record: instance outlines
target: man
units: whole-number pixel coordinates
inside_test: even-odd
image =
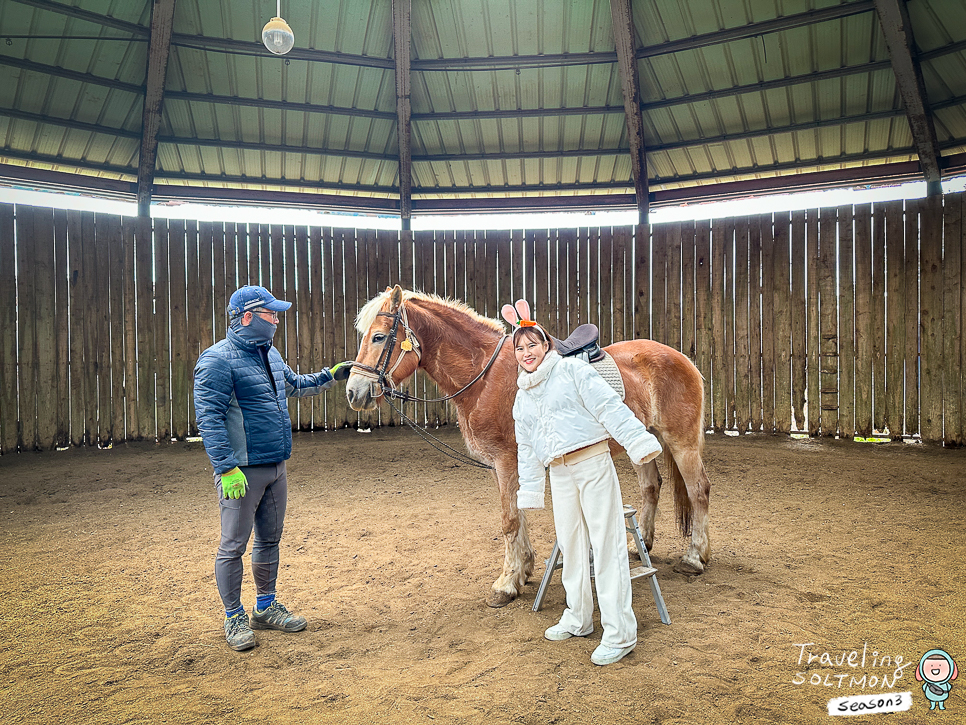
[[[197,424],[214,470],[215,488],[220,500],[221,538],[215,565],[216,582],[226,611],[224,627],[227,644],[236,651],[246,650],[256,646],[253,628],[297,632],[307,628],[306,618],[294,615],[275,599],[280,544],[287,499],[286,460],[291,456],[292,436],[286,397],[315,395],[348,377],[353,361],[346,361],[314,374],[296,375],[271,344],[279,319],[277,314],[290,308],[292,303],[277,299],[262,286],[243,286],[231,296],[228,308],[229,324],[226,338],[201,353],[194,372],[194,397]],[[255,535],[251,558],[257,598],[250,620],[240,599],[243,570],[242,558],[253,530]]]

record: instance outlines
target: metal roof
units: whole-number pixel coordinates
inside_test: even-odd
[[[413,208],[466,208],[495,197],[518,207],[532,197],[589,198],[610,204],[635,193],[632,114],[627,115],[612,4],[629,0],[396,0],[411,7],[408,86],[411,115],[400,116],[392,0],[283,0],[280,10],[296,35],[296,48],[284,58],[271,55],[259,42],[261,28],[276,11],[271,0],[0,0],[0,176],[44,170],[79,174],[96,187],[131,190],[138,181],[143,139],[156,140],[156,165],[140,173],[157,195],[191,195],[196,187],[261,193],[301,192],[307,202],[374,199],[387,208],[399,208],[402,141],[410,156]],[[920,96],[935,158],[942,171],[966,165],[959,155],[966,151],[966,3],[951,0],[631,0],[630,11],[648,195],[685,198],[728,189],[727,183],[761,179],[766,187],[917,174],[922,154],[929,135],[906,105],[916,76],[906,72],[884,33],[883,8],[907,8],[910,29],[905,57],[920,76]],[[150,40],[164,5],[174,7],[158,88],[160,117],[156,133],[146,123],[152,90]]]

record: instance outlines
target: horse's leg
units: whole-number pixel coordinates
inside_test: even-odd
[[[704,566],[710,559],[710,548],[708,530],[710,483],[703,464],[700,451],[697,447],[680,449],[673,451],[673,461],[669,465],[674,486],[679,521],[686,534],[690,529],[690,540],[688,548],[681,560],[673,569],[678,572],[689,574],[701,574],[704,570]]]
[[[505,554],[503,572],[493,585],[486,602],[490,607],[503,607],[516,598],[534,569],[535,553],[529,539],[528,528],[525,513],[517,508],[516,500],[518,485],[515,456],[509,464],[497,463],[495,475],[501,499],[502,525],[505,547]]]
[[[643,502],[638,521],[641,530],[643,541],[648,552],[652,550],[654,538],[656,511],[659,499],[662,480],[655,459],[641,466],[632,464],[636,472],[642,495]],[[636,546],[633,551],[636,555]]]

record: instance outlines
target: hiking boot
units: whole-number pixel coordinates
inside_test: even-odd
[[[308,624],[304,617],[293,615],[281,604],[276,601],[261,611],[254,609],[251,616],[251,628],[256,629],[270,629],[288,632],[296,632],[304,630]]]
[[[226,640],[230,648],[237,651],[243,651],[255,647],[256,643],[255,637],[249,622],[249,617],[244,611],[229,618],[227,616],[224,623],[225,634]]]

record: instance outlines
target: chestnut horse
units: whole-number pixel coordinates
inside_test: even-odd
[[[503,607],[517,596],[533,571],[535,555],[529,539],[525,514],[517,508],[518,473],[512,408],[517,388],[517,363],[502,323],[482,316],[462,303],[422,293],[402,290],[398,285],[366,303],[355,322],[362,337],[361,346],[345,390],[353,410],[372,410],[386,391],[422,368],[446,396],[452,396],[466,445],[473,454],[493,467],[501,499],[505,557],[502,575],[494,582],[486,604]],[[625,404],[662,440],[666,467],[673,482],[676,516],[683,535],[690,535],[689,547],[674,570],[695,574],[702,573],[711,553],[707,533],[710,484],[703,465],[703,378],[684,354],[652,340],[629,340],[605,347],[620,368],[626,389]],[[655,461],[635,467],[643,496],[640,523],[646,547],[651,550],[661,478]],[[623,450],[611,440],[612,455]]]

